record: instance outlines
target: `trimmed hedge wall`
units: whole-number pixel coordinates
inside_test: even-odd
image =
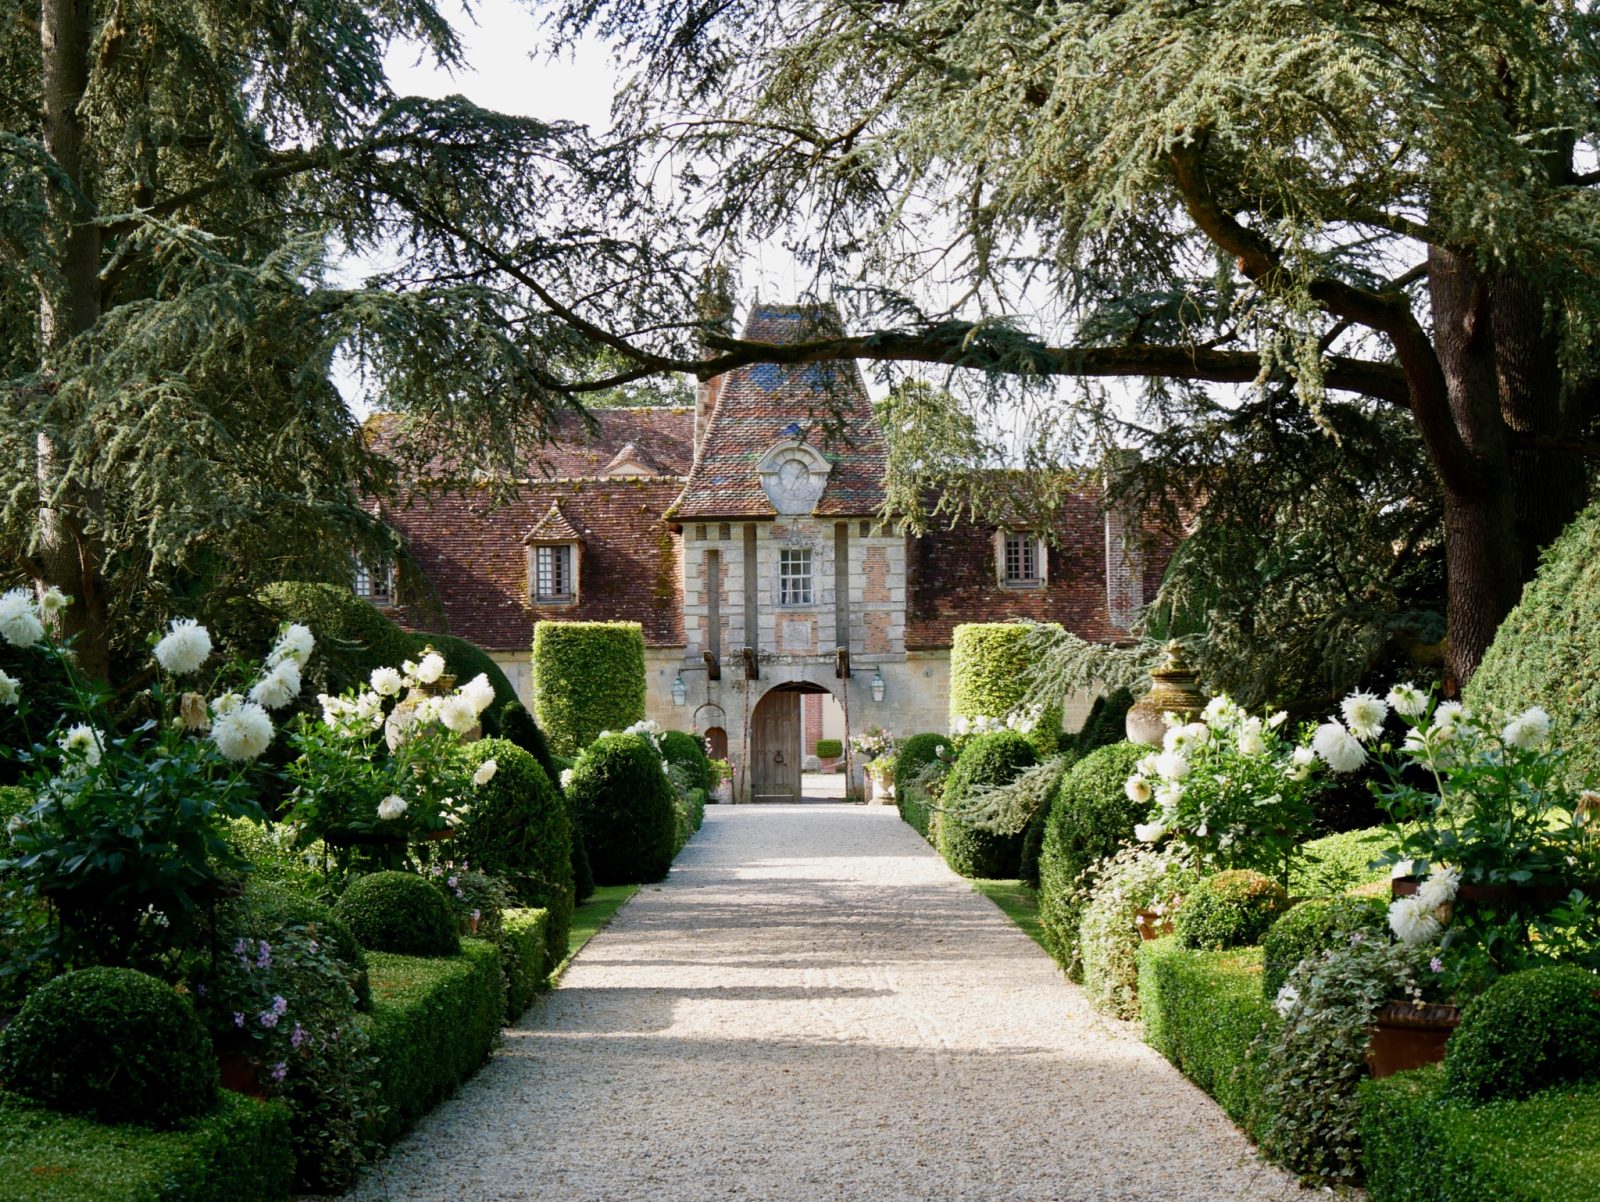
[[[289,1196],[293,1170],[288,1109],[280,1103],[258,1101],[224,1091],[215,1109],[175,1130],[157,1131],[135,1126],[108,1126],[86,1119],[64,1115],[0,1093],[0,1197],[15,1202],[276,1202]]]
[[[1262,996],[1260,950],[1254,948],[1215,952],[1187,951],[1172,937],[1145,943],[1137,950],[1138,990],[1145,1040],[1220,1104],[1229,1117],[1253,1135],[1263,1121],[1265,1105],[1260,1081],[1252,1071],[1247,1049],[1265,1025],[1279,1021],[1273,1008]]]
[[[1039,858],[1039,896],[1041,928],[1048,951],[1075,980],[1079,975],[1078,935],[1083,906],[1075,897],[1082,872],[1114,854],[1123,844],[1133,842],[1133,827],[1148,816],[1149,804],[1134,803],[1126,796],[1125,784],[1139,759],[1151,750],[1146,746],[1122,742],[1095,751],[1073,766],[1062,778],[1046,817]]]
[[[642,627],[638,622],[564,622],[542,621],[536,623],[533,646],[534,705],[536,718],[556,754],[573,755],[585,749],[603,731],[620,731],[645,717],[646,689]]]
[[[493,945],[478,939],[463,939],[461,954],[452,957],[422,958],[375,952],[368,955],[374,1002],[372,1013],[360,1017],[369,1035],[385,1112],[375,1120],[373,1135],[380,1143],[391,1143],[482,1066],[495,1045],[505,1018],[507,1006],[500,951]]]
[[[950,714],[953,727],[956,718],[982,715],[1002,719],[1023,702],[1033,658],[1027,646],[1029,625],[1010,623],[965,623],[954,627],[950,666]],[[1059,704],[1045,709],[1029,738],[1040,757],[1056,753],[1063,712]]]
[[[1394,845],[1394,838],[1385,827],[1371,827],[1325,836],[1302,845],[1303,854],[1291,863],[1288,890],[1293,897],[1315,897],[1339,895],[1366,885],[1386,885],[1391,874],[1388,867],[1369,868],[1368,864]]]
[[[1473,1107],[1445,1098],[1442,1070],[1431,1067],[1360,1083],[1361,1124],[1367,1195],[1371,1202],[1593,1202],[1600,1191],[1600,1086],[1550,1090],[1521,1101],[1504,1101]]]
[[[1005,785],[1038,761],[1031,743],[1022,735],[1008,731],[976,736],[962,751],[948,777],[941,802],[938,842],[939,850],[951,868],[965,877],[1015,879],[1019,866],[1023,832],[1004,836],[974,827],[965,822],[960,807],[979,787]]]
[[[653,744],[642,735],[611,734],[594,742],[575,765],[567,796],[582,828],[595,884],[605,885],[653,882],[665,877],[675,854],[678,819],[674,794]]]
[[[523,908],[502,911],[502,930],[500,947],[506,988],[506,1021],[508,1025],[517,1022],[540,992],[546,988],[550,971],[560,960],[551,958],[547,949],[549,912],[543,909]],[[566,955],[563,944],[562,959]]]
[[[1475,710],[1516,714],[1532,704],[1544,705],[1554,720],[1552,744],[1566,750],[1565,770],[1575,781],[1600,775],[1600,503],[1585,509],[1545,551],[1538,572],[1524,588],[1519,605],[1505,618],[1463,694],[1463,701]]]

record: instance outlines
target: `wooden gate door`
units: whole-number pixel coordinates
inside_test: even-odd
[[[775,689],[759,701],[752,717],[752,794],[755,801],[799,801],[801,788],[801,693]]]

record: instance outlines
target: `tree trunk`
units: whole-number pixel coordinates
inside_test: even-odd
[[[1436,352],[1445,380],[1452,418],[1476,466],[1469,480],[1443,480],[1448,605],[1447,688],[1463,684],[1471,677],[1501,623],[1519,598],[1524,576],[1506,427],[1502,416],[1490,286],[1471,259],[1434,246],[1429,253],[1430,287]]]
[[[93,326],[100,315],[100,232],[92,222],[93,176],[86,151],[80,106],[88,86],[93,35],[92,0],[42,0],[40,29],[44,144],[60,169],[74,182],[81,197],[52,181],[48,195],[55,227],[60,231],[57,278],[41,287],[40,324],[44,370],[53,373],[70,342]],[[74,598],[62,619],[61,634],[74,636],[79,665],[90,676],[104,680],[109,670],[109,625],[100,573],[104,552],[93,526],[91,507],[78,481],[62,481],[58,455],[48,431],[40,431],[38,445],[41,506],[37,554],[42,577]]]

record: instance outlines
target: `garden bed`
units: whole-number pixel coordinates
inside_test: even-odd
[[[1361,1084],[1362,1130],[1368,1195],[1371,1202],[1551,1202],[1593,1202],[1600,1197],[1600,1086],[1551,1089],[1522,1101],[1502,1101],[1474,1107],[1442,1098],[1443,1074],[1438,1068],[1427,1068]]]
[[[64,1115],[10,1096],[0,1095],[0,1197],[12,1202],[267,1202],[288,1197],[292,1175],[288,1109],[280,1104],[257,1101],[223,1091],[217,1109],[175,1130],[157,1131],[130,1125],[105,1125],[86,1118]]]

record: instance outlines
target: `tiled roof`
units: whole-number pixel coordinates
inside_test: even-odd
[[[632,446],[638,463],[661,476],[686,476],[693,459],[693,409],[678,407],[619,407],[588,410],[598,429],[591,431],[576,412],[565,411],[551,424],[549,442],[530,451],[515,473],[518,477],[537,480],[599,477],[618,461],[621,452]],[[366,429],[378,450],[386,450],[398,432],[394,416],[380,413],[367,420]],[[444,464],[434,463],[428,468],[429,474],[443,474]]]
[[[1086,489],[1064,498],[1057,521],[1057,545],[1047,547],[1046,583],[1043,587],[1006,589],[997,588],[993,540],[996,527],[960,520],[952,528],[930,528],[924,537],[909,539],[906,645],[909,651],[950,647],[956,624],[1001,621],[1017,618],[1056,622],[1086,641],[1109,642],[1127,638],[1129,632],[1111,623],[1107,602],[1106,533],[1099,489]],[[1152,533],[1144,562],[1144,598],[1150,600],[1158,589],[1175,541]]]
[[[854,363],[794,365],[755,364],[736,369],[717,381],[719,392],[700,452],[671,516],[677,520],[774,516],[775,511],[761,486],[755,466],[765,452],[780,441],[802,438],[835,464],[814,510],[820,516],[872,516],[883,503],[887,450],[859,371]],[[787,344],[838,331],[838,319],[829,306],[755,305],[742,335],[746,340]]]
[[[582,542],[582,535],[575,529],[562,510],[560,502],[556,500],[538,520],[522,540],[524,544],[560,542]]]
[[[621,468],[635,466],[645,469],[645,475],[681,475],[682,471],[670,472],[663,468],[659,461],[639,448],[635,443],[629,442],[623,446],[606,466],[602,473],[608,475],[612,474]]]
[[[484,487],[419,495],[408,504],[384,508],[383,518],[402,535],[406,549],[436,593],[451,633],[492,651],[529,651],[535,622],[541,619],[640,621],[647,646],[670,647],[683,645],[680,544],[661,516],[681,488],[681,481],[622,477],[609,480],[555,481],[523,485],[513,503],[491,508]],[[563,523],[583,541],[577,604],[535,607],[529,599],[526,536],[557,507]],[[426,626],[424,605],[398,613]]]

